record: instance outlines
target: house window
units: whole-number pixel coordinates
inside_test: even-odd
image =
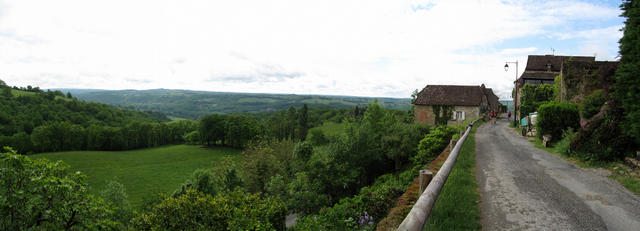
[[[452,120],[464,120],[465,118],[465,113],[462,111],[454,111],[452,114]]]

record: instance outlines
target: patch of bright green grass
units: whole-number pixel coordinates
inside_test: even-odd
[[[427,220],[424,230],[481,230],[481,225],[479,222],[479,213],[478,204],[480,199],[475,178],[475,132],[480,123],[477,123],[474,127],[464,143],[457,160]]]
[[[319,129],[323,132],[325,136],[331,136],[338,135],[344,133],[345,129],[347,125],[344,123],[325,122],[322,126],[316,127]]]
[[[207,168],[226,157],[230,156],[235,157],[240,151],[235,149],[227,148],[208,148],[191,145],[173,145],[146,149],[122,151],[78,151],[46,153],[31,155],[30,158],[46,158],[50,160],[61,160],[70,165],[72,170],[80,171],[88,176],[89,192],[97,195],[105,186],[107,180],[116,180],[125,186],[128,194],[130,203],[135,207],[140,207],[143,197],[158,193],[169,193],[176,189],[198,168]]]
[[[11,89],[11,92],[14,97],[22,96],[27,95],[34,95],[37,93],[33,92],[23,91],[19,90]]]
[[[187,119],[179,117],[171,116],[166,116],[172,121],[176,121],[187,120]]]

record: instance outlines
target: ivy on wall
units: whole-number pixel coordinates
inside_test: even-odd
[[[435,117],[435,125],[446,125],[448,121],[452,118],[452,115],[454,106],[448,105],[432,105],[432,107]]]

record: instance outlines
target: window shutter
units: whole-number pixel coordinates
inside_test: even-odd
[[[462,120],[465,120],[465,113],[466,112],[462,111]]]

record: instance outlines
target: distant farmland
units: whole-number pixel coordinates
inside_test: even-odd
[[[215,113],[255,113],[275,111],[286,109],[292,106],[298,108],[306,104],[311,107],[327,106],[337,108],[352,108],[356,106],[364,106],[377,100],[379,104],[387,108],[405,110],[410,108],[410,98],[380,98],[345,96],[311,95],[272,94],[233,93],[160,89],[152,90],[97,90],[75,89],[58,89],[64,92],[70,91],[76,97],[82,100],[126,107],[133,107],[141,110],[158,111],[173,117],[194,119],[204,115]]]

